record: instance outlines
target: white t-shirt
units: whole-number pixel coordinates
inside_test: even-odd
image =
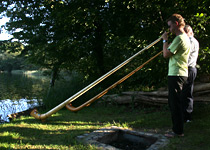
[[[189,56],[188,61],[188,66],[191,67],[196,67],[197,57],[198,59],[199,46],[199,42],[192,36],[188,38],[190,38],[191,47]]]

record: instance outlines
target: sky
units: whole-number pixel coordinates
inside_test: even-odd
[[[1,27],[0,40],[7,40],[11,38],[12,36],[7,33],[7,31],[6,31],[2,28]],[[3,17],[4,18],[0,19],[0,27],[5,24],[5,23],[9,21],[9,18]]]

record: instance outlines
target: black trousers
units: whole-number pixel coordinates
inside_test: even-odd
[[[193,110],[193,95],[194,81],[197,75],[197,69],[198,68],[188,67],[188,77],[186,82],[183,87],[183,96],[182,94],[183,102],[184,102],[183,107],[184,119],[187,120],[191,120],[191,114]]]
[[[181,98],[182,92],[182,90],[183,86],[187,79],[187,77],[179,76],[168,76],[168,87],[169,93],[168,98],[168,102],[171,113],[172,125],[173,123],[172,129],[174,133],[178,134],[182,134],[184,132],[183,130],[184,126],[183,109],[183,99]]]

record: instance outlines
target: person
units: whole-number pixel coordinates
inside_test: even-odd
[[[190,40],[191,46],[191,48],[189,57],[188,62],[188,75],[187,82],[184,84],[183,89],[183,100],[184,104],[183,109],[184,121],[187,122],[191,122],[192,118],[193,104],[193,93],[194,81],[197,75],[197,70],[196,66],[199,50],[199,42],[194,38],[194,34],[192,29],[191,26],[187,25],[184,28],[184,29]]]
[[[171,114],[172,124],[172,131],[164,135],[167,137],[184,136],[184,130],[183,109],[183,103],[181,98],[183,85],[186,81],[188,76],[188,60],[190,49],[190,42],[189,38],[185,32],[184,30],[185,24],[184,18],[179,14],[173,14],[167,21],[168,26],[171,33],[176,35],[176,37],[175,37],[170,45],[168,43],[168,32],[166,32],[162,35],[163,41],[163,57],[165,58],[169,58],[168,71],[168,102]]]

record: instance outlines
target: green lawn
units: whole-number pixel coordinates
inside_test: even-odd
[[[136,130],[163,134],[171,128],[171,123],[170,114],[167,105],[158,108],[156,107],[139,107],[131,110],[132,107],[118,106],[110,106],[108,105],[104,106],[92,105],[76,113],[71,112],[65,109],[60,110],[51,117],[49,117],[44,123],[29,116],[16,119],[9,123],[1,124],[0,127],[0,149],[71,149],[83,150],[96,149],[93,145],[83,145],[75,141],[76,136],[86,133],[92,132],[92,131],[103,127],[114,126],[124,127]],[[185,137],[181,138],[176,138],[170,139],[170,143],[163,150],[201,150],[199,149],[206,150],[210,149],[210,141],[209,143],[210,135],[210,105],[201,105],[195,104],[195,107],[193,117],[193,122],[185,124]]]

